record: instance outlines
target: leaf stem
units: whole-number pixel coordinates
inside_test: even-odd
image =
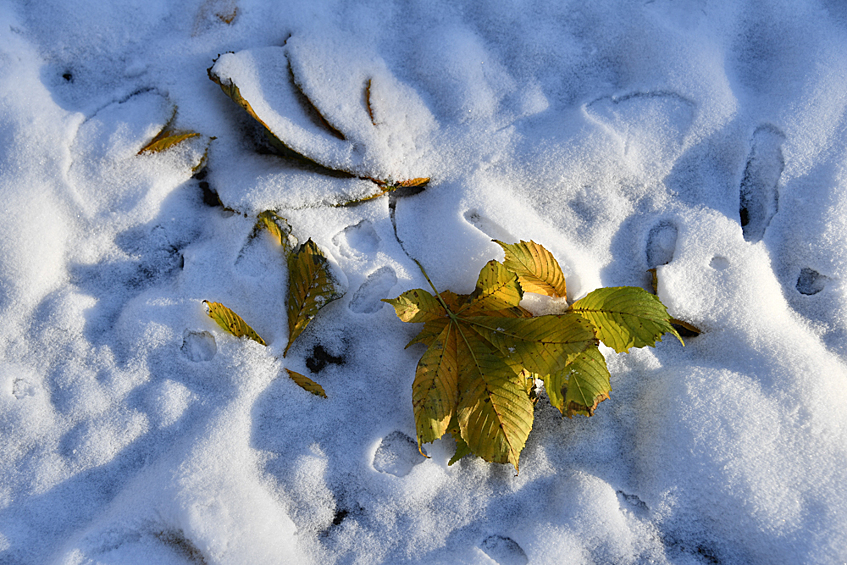
[[[432,289],[434,293],[435,298],[440,302],[442,306],[445,310],[449,318],[455,320],[457,315],[453,313],[445,302],[429,277],[422,264],[416,259],[410,256],[410,257],[416,264],[419,268]]]

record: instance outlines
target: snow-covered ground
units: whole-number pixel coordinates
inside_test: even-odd
[[[361,1],[269,0],[11,0],[0,9],[0,564],[550,563],[794,564],[847,562],[847,8],[842,0]],[[401,322],[381,299],[427,285],[413,261],[420,260],[439,289],[469,293],[483,264],[503,254],[492,240],[535,240],[554,252],[565,272],[571,300],[601,286],[650,286],[649,268],[658,268],[658,293],[673,315],[704,330],[684,346],[667,338],[655,348],[607,355],[614,390],[592,418],[563,419],[542,397],[519,470],[470,458],[449,467],[452,439],[426,446],[430,459],[417,454],[410,387],[423,346],[403,348],[419,327]],[[269,208],[288,219],[301,242],[312,237],[342,273],[347,294],[321,311],[286,356],[285,265],[268,237],[250,238],[256,214]],[[242,82],[242,94],[293,144],[325,165],[383,179],[433,178],[425,189],[342,208],[332,205],[374,189],[370,181],[333,175],[273,154],[259,127],[206,74],[217,59],[216,70]],[[203,300],[220,301],[235,310],[268,341],[268,347],[224,333],[204,312]],[[201,134],[165,152],[138,154],[177,108],[174,127]],[[329,398],[308,394],[285,375],[286,367],[320,382]],[[340,136],[306,115],[291,76]],[[192,175],[208,145],[207,167]]]

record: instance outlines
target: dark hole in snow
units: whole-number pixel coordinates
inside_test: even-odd
[[[826,285],[827,278],[811,268],[803,268],[800,273],[796,285],[797,291],[805,295],[813,295],[822,291]]]
[[[210,187],[209,183],[205,181],[201,181],[199,184],[199,188],[201,189],[203,202],[206,205],[210,207],[224,207],[217,193]]]
[[[329,363],[339,365],[344,363],[344,358],[339,356],[335,356],[326,351],[322,345],[318,344],[313,347],[312,352],[310,356],[305,363],[308,369],[314,374],[316,374],[323,370]]]
[[[72,83],[74,80],[73,74],[69,71],[66,71],[66,72],[62,74],[62,78],[67,82]]]

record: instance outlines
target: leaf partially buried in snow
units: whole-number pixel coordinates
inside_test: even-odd
[[[573,304],[571,310],[589,320],[597,329],[597,335],[602,342],[619,353],[627,351],[631,347],[653,346],[666,333],[670,333],[682,342],[681,338],[671,324],[666,308],[657,297],[638,287],[609,287],[595,290]]]
[[[332,272],[328,261],[316,244],[310,238],[288,256],[289,281],[287,313],[289,334],[289,340],[284,352],[283,357],[297,338],[305,329],[320,309],[342,296],[344,292]]]
[[[414,341],[426,343],[428,348],[419,362],[412,388],[418,445],[434,441],[452,429],[454,436],[458,433],[456,458],[465,450],[491,462],[510,463],[518,470],[519,458],[533,423],[533,404],[528,392],[526,372],[544,374],[562,370],[577,354],[596,344],[594,332],[587,320],[571,314],[532,318],[518,306],[523,294],[515,274],[496,261],[491,261],[481,270],[475,291],[469,296],[443,292],[435,296],[422,289],[409,291],[394,299],[387,299],[402,321],[425,323],[421,333]]]
[[[263,345],[267,344],[240,316],[227,307],[220,303],[215,302],[211,302],[204,300],[207,310],[207,314],[222,328],[229,333],[237,337],[247,337]]]
[[[283,252],[287,255],[292,252],[297,243],[297,239],[292,234],[292,229],[287,220],[271,210],[267,210],[258,215],[254,231],[267,230],[278,244],[283,247]]]
[[[424,188],[430,179],[425,177],[394,181],[372,171],[381,169],[371,156],[367,158],[369,142],[365,140],[352,141],[346,138],[343,131],[331,123],[301,85],[289,61],[286,47],[266,47],[221,55],[212,67],[208,69],[208,76],[235,102],[261,125],[269,142],[282,157],[296,159],[307,164],[317,173],[371,181],[375,184],[361,193],[336,199],[330,204],[339,207],[357,205],[401,189]],[[366,107],[370,110],[370,81],[365,89]]]
[[[286,368],[286,371],[291,379],[299,386],[308,392],[320,397],[327,398],[327,396],[323,388],[318,384],[304,375]]]
[[[523,291],[536,293],[554,297],[566,297],[565,277],[555,257],[544,247],[532,241],[521,241],[515,244],[507,244],[500,241],[493,240],[505,250],[504,266],[516,274]]]

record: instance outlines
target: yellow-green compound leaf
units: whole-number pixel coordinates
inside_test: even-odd
[[[517,307],[523,295],[515,274],[504,267],[501,263],[492,260],[485,265],[480,272],[475,290],[468,301],[456,312],[468,315],[484,311],[494,311]]]
[[[180,133],[171,131],[165,128],[137,153],[140,155],[146,153],[156,153],[164,151],[188,139],[201,136],[195,132],[184,132]]]
[[[327,396],[323,388],[318,384],[304,375],[286,368],[286,371],[291,379],[299,386],[310,393],[327,399]]]
[[[229,333],[237,337],[247,337],[263,345],[267,344],[241,317],[221,303],[204,301],[207,308],[207,314],[222,328]]]
[[[419,451],[423,443],[428,443],[440,438],[447,432],[450,422],[453,418],[458,398],[458,379],[456,331],[452,324],[447,324],[424,354],[418,364],[412,388],[414,413],[416,425]]]
[[[571,314],[549,315],[526,319],[485,316],[473,317],[461,320],[465,323],[495,348],[506,362],[515,367],[522,367],[535,374],[545,375],[563,370],[575,356],[588,348],[596,345],[597,341],[590,323],[578,316]]]
[[[627,351],[631,347],[653,346],[666,333],[671,333],[682,342],[681,338],[671,324],[666,308],[657,297],[638,287],[610,287],[597,289],[573,304],[571,310],[591,322],[596,329],[597,337],[605,344],[619,353]]]
[[[609,372],[602,354],[598,347],[590,347],[576,356],[572,362],[564,370],[551,374],[544,379],[546,391],[551,404],[558,409],[565,416],[570,417],[576,413],[591,417],[599,402],[609,398],[608,394],[611,390]]]
[[[287,314],[288,320],[289,340],[283,354],[284,357],[296,338],[301,334],[321,308],[341,297],[344,293],[331,271],[328,261],[316,244],[310,239],[288,256],[289,280]]]
[[[523,291],[536,293],[554,297],[566,297],[565,277],[556,259],[546,248],[532,241],[528,242],[524,241],[514,244],[507,244],[497,240],[492,240],[503,248],[505,252],[504,267],[515,273]]]
[[[458,348],[459,382],[460,399],[457,408],[457,415],[462,437],[471,452],[489,462],[510,463],[518,470],[520,454],[531,430],[534,416],[533,405],[527,394],[524,379],[500,358],[495,351],[473,332],[460,326],[457,338]]]
[[[285,254],[288,255],[294,248],[297,244],[296,238],[291,234],[292,230],[286,219],[281,217],[275,212],[271,210],[267,210],[258,215],[255,230],[267,230],[278,244],[282,247]]]

